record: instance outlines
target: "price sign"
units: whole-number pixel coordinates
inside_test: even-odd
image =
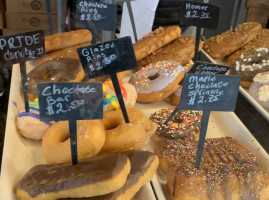
[[[89,82],[73,83],[40,83],[37,85],[39,101],[40,109],[40,119],[43,121],[55,121],[70,120],[77,119],[75,120],[92,119],[101,119],[103,115],[103,107],[102,96],[103,98],[102,89],[102,83]]]
[[[201,28],[217,28],[219,16],[220,8],[219,6],[200,2],[192,1],[185,1],[183,2],[182,13],[182,22],[183,24],[195,26]]]
[[[68,82],[70,83],[40,83],[37,85],[39,102],[40,120],[45,121],[56,121],[69,120],[69,129],[70,139],[72,158],[72,164],[77,164],[77,129],[76,120],[91,119],[103,119],[103,94],[102,83],[92,82],[86,82],[74,83]]]
[[[85,73],[88,78],[92,78],[100,76],[109,75],[117,73],[123,71],[132,69],[137,67],[136,59],[131,39],[129,36],[118,39],[85,47],[79,48],[77,50],[81,62]]]
[[[1,66],[7,66],[12,65],[18,63],[23,63],[27,61],[39,58],[44,56],[45,54],[44,43],[44,31],[42,30],[37,30],[35,31],[31,31],[5,36],[0,37],[0,60]]]
[[[179,109],[186,110],[203,110],[226,111],[233,111],[235,107],[237,97],[239,88],[240,78],[239,76],[207,75],[195,74],[191,74],[187,73],[184,78],[181,99]]]
[[[191,74],[187,73],[184,78],[182,91],[180,103],[169,117],[165,123],[171,120],[174,114],[179,110],[202,110],[203,114],[201,124],[199,141],[196,159],[196,167],[199,168],[202,156],[203,149],[204,145],[210,112],[211,111],[234,111],[238,94],[240,81],[240,76],[227,76],[219,75],[197,74]]]
[[[188,73],[201,74],[212,74],[210,75],[219,74],[226,74],[227,72],[230,68],[229,66],[218,65],[216,64],[209,63],[198,61],[194,63],[194,64],[188,72]]]
[[[12,64],[20,63],[21,80],[22,84],[26,112],[29,112],[28,90],[27,83],[26,67],[25,62],[31,60],[39,58],[45,56],[44,37],[44,30],[37,30],[33,31],[26,32],[5,36],[0,37],[0,67],[14,65]]]
[[[119,84],[116,73],[123,71],[132,69],[137,67],[137,63],[131,39],[129,36],[110,41],[89,46],[80,48],[77,49],[78,54],[84,70],[86,77],[91,78],[106,75],[110,75],[121,109],[126,123],[129,123],[129,121],[126,109],[124,103]]]
[[[76,27],[88,28],[95,27],[100,30],[114,31],[116,26],[117,5],[91,1],[83,0],[79,0],[76,4]]]

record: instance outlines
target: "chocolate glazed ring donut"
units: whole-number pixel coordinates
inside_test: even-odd
[[[44,62],[36,66],[27,76],[28,80],[27,80],[29,92],[35,94],[37,94],[37,83],[46,82],[78,82],[82,81],[85,75],[83,71],[80,63],[79,60],[71,58],[54,58],[52,59]]]

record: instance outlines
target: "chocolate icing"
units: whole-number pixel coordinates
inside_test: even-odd
[[[94,197],[84,198],[76,198],[60,199],[63,200],[116,200],[116,198],[122,194],[123,194],[131,187],[137,183],[140,177],[147,173],[148,170],[154,160],[155,155],[153,153],[146,151],[142,151],[136,150],[138,151],[129,151],[124,153],[127,155],[131,162],[131,170],[129,175],[125,184],[121,189],[109,194]]]
[[[52,192],[57,192],[70,189],[77,188],[81,186],[98,183],[99,182],[108,180],[119,174],[123,170],[124,166],[128,161],[128,157],[123,154],[115,154],[113,155],[107,155],[81,160],[78,165],[73,165],[70,163],[53,164],[47,165],[49,164],[38,165],[34,167],[24,175],[18,185],[18,189],[26,191],[32,198],[41,193],[44,194]]]
[[[39,65],[38,65],[29,73],[27,75],[28,80],[27,80],[29,92],[36,94],[37,94],[37,83],[44,82],[67,82],[75,79],[79,71],[81,71],[81,66],[79,60],[71,58],[54,58],[52,59],[44,62]]]

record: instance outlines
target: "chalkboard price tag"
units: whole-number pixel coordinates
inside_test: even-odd
[[[125,37],[114,40],[85,47],[79,48],[77,50],[79,56],[85,73],[88,78],[92,78],[106,75],[115,74],[119,72],[132,69],[137,67],[137,63],[131,39],[129,36]]]
[[[165,123],[166,125],[170,121],[175,113],[179,110],[202,110],[203,114],[201,122],[199,141],[196,157],[196,167],[199,168],[201,161],[204,144],[207,130],[210,111],[234,111],[238,94],[240,81],[240,76],[227,76],[219,75],[197,74],[191,74],[187,73],[184,77],[183,85],[180,103],[173,112],[168,118]]]
[[[72,120],[95,119],[102,119],[103,115],[103,91],[101,83],[93,82],[69,83],[40,83],[37,85],[39,102],[40,108],[40,119],[43,121],[53,121]]]
[[[1,66],[9,66],[18,63],[24,63],[27,61],[39,58],[44,56],[45,54],[44,41],[44,31],[42,30],[36,30],[34,31],[24,32],[11,35],[5,36],[0,37],[0,60]]]
[[[79,28],[95,28],[99,30],[114,31],[116,28],[117,5],[91,1],[83,0],[78,0],[76,4],[76,27]]]
[[[180,103],[179,109],[184,110],[198,110],[229,111],[233,111],[235,108],[239,87],[240,80],[240,76],[229,76],[217,75],[195,74],[191,74],[187,73],[184,77],[183,85]]]
[[[182,11],[182,16],[181,14],[182,22],[183,24],[188,25],[195,26],[201,28],[209,28],[216,29],[218,24],[220,8],[220,6],[216,5],[210,4],[194,1],[185,1],[183,2]]]
[[[227,72],[230,68],[229,66],[220,65],[204,62],[198,61],[194,63],[194,64],[188,72],[188,73],[201,74],[212,74],[210,75],[219,74],[226,74]]]

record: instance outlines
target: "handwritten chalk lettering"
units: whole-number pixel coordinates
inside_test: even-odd
[[[30,59],[34,59],[38,58],[38,56],[43,54],[44,52],[44,48],[42,47],[38,48],[34,50],[28,49],[26,46],[24,49],[16,51],[7,50],[4,54],[4,59],[7,61],[21,58],[25,58],[26,57]]]
[[[97,47],[92,48],[90,47],[91,48],[86,48],[82,49],[82,55],[86,57],[90,55],[91,54],[93,58],[93,59],[97,59],[96,58],[94,54],[100,52],[101,52],[108,49],[113,49],[115,46],[113,42],[112,43],[102,44]]]
[[[93,2],[81,1],[79,4],[79,6],[83,7],[87,7],[102,8],[107,8],[107,5],[105,4],[100,3],[96,2],[95,3]]]
[[[24,46],[30,46],[34,45],[39,44],[40,41],[39,40],[40,38],[39,37],[40,33],[35,33],[37,34],[22,36],[18,36],[9,38],[6,40],[5,38],[1,38],[0,41],[0,50],[3,50],[8,47],[10,50],[20,48]]]
[[[215,102],[220,100],[220,96],[224,95],[224,91],[223,88],[229,86],[229,82],[221,81],[216,82],[216,77],[214,76],[205,76],[203,77],[193,76],[189,78],[189,82],[188,89],[190,90],[188,93],[189,98],[188,105],[201,104],[208,102],[210,103]]]
[[[90,88],[90,86],[82,87],[81,88],[78,84],[75,88],[71,88],[65,87],[61,89],[57,88],[57,85],[53,84],[53,86],[48,86],[45,88],[44,89],[41,94],[42,94],[42,96],[56,95],[67,94],[76,94],[78,95],[80,93],[85,94],[94,93],[96,92],[96,88]]]
[[[207,11],[208,7],[209,6],[206,6],[202,5],[204,6],[192,4],[190,3],[186,3],[186,11],[187,9],[198,10],[202,10]]]
[[[189,18],[193,19],[194,18],[203,19],[207,19],[211,18],[210,15],[210,13],[206,12],[199,12],[195,10],[191,11],[187,11],[185,15],[185,18]]]

